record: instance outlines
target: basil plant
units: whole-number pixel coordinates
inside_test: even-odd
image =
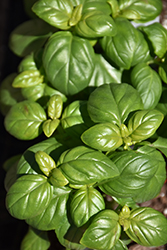
[[[48,236],[51,230],[55,232],[55,236],[66,249],[126,250],[132,241],[144,246],[160,246],[167,243],[167,220],[164,215],[150,207],[141,207],[140,204],[156,197],[159,193],[166,179],[167,137],[167,106],[166,102],[167,94],[167,31],[160,23],[142,24],[155,19],[162,12],[162,4],[160,0],[108,0],[47,0],[31,1],[25,0],[24,4],[30,19],[17,27],[11,34],[9,40],[10,49],[20,58],[17,72],[13,72],[3,80],[0,89],[0,106],[4,119],[5,128],[10,134],[20,140],[32,140],[39,137],[39,142],[30,146],[26,151],[7,160],[3,165],[6,171],[5,186],[7,192],[6,199],[6,208],[12,216],[25,221],[29,225],[29,229],[21,244],[21,250],[33,249],[49,250],[50,242]],[[132,23],[138,23],[137,29]]]

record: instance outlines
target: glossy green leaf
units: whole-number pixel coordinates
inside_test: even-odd
[[[158,71],[159,75],[161,78],[163,82],[167,83],[167,72],[166,67],[163,66],[165,65],[161,65],[160,67],[159,65]]]
[[[98,123],[103,122],[107,122],[116,124],[119,126],[125,121],[130,112],[137,110],[142,108],[143,106],[141,99],[138,93],[133,87],[128,84],[124,83],[120,84],[116,84],[112,83],[114,84],[106,84],[97,88],[96,90],[92,92],[89,98],[88,103],[88,111],[90,116],[93,121]],[[131,98],[128,97],[130,96]]]
[[[158,0],[146,0],[148,1],[134,0],[129,1],[125,0],[120,0],[119,3],[120,13],[124,13],[124,11],[136,11],[140,16],[140,20],[139,18],[138,22],[147,22],[156,18],[161,13],[162,9],[162,1]]]
[[[44,52],[43,59],[44,67],[46,71],[46,74],[49,80],[54,87],[61,92],[66,95],[72,95],[77,93],[87,87],[91,78],[94,68],[94,51],[91,45],[87,40],[74,36],[69,32],[61,31],[56,33],[50,38],[45,47]],[[61,58],[63,54],[63,59]]]
[[[140,27],[141,30],[146,34],[152,45],[154,49],[154,53],[159,57],[162,58],[166,52],[167,50],[167,31],[161,24],[157,22],[158,23],[154,23],[147,26]]]
[[[18,72],[20,73],[24,71],[31,70],[36,70],[38,69],[36,63],[34,59],[34,53],[30,53],[32,54],[26,56],[26,57],[23,58],[18,67]]]
[[[78,35],[82,37],[89,38],[94,38],[106,36],[115,36],[117,32],[116,26],[113,19],[109,16],[108,16],[101,11],[94,11],[83,14],[81,19],[75,27],[75,30]]]
[[[49,180],[52,185],[58,187],[62,187],[68,184],[69,182],[62,173],[60,169],[58,168],[56,168],[52,170],[50,174]]]
[[[130,210],[128,206],[126,204],[122,209],[120,213],[119,214],[119,222],[121,226],[123,226],[125,232],[129,227],[130,225],[129,216],[130,218]]]
[[[140,20],[140,16],[141,17],[139,13],[137,12],[139,11],[126,9],[120,12],[122,13],[118,15],[120,16],[131,20]]]
[[[118,2],[117,0],[110,0],[108,1],[107,1],[111,8],[112,12],[112,16],[115,18],[117,15],[119,11],[119,7]]]
[[[35,154],[35,159],[39,166],[39,167],[43,173],[47,176],[49,176],[50,172],[54,169],[56,168],[56,164],[54,160],[46,153],[42,151],[37,151]]]
[[[115,164],[106,156],[102,153],[86,147],[82,146],[77,147],[70,150],[66,151],[61,155],[57,164],[65,177],[67,178],[71,185],[72,184],[79,185],[90,184],[94,182],[98,182],[109,178],[112,178],[119,175],[119,172],[115,166]]]
[[[15,73],[13,73],[9,75],[1,82],[0,91],[0,110],[3,115],[6,115],[11,107],[18,102],[25,100],[22,94],[20,89],[16,89],[12,87],[12,83],[15,78],[17,74]]]
[[[24,140],[29,140],[33,139],[37,137],[42,133],[42,129],[41,127],[42,123],[46,120],[46,114],[44,110],[38,103],[30,101],[24,101],[19,103],[18,103],[13,106],[12,107],[9,112],[5,118],[5,127],[8,132],[12,135],[19,139]]]
[[[63,105],[63,103],[60,95],[53,95],[50,99],[48,105],[48,115],[51,119],[58,118],[61,116]]]
[[[67,187],[57,188],[59,187],[53,187],[53,194],[52,198],[49,203],[47,207],[41,213],[36,216],[33,217],[26,220],[27,223],[33,227],[38,229],[39,230],[47,230],[45,231],[53,230],[60,227],[64,222],[65,218],[67,221],[67,203],[69,198],[70,192],[71,194],[71,189]]]
[[[29,87],[21,88],[21,93],[24,98],[31,101],[36,101],[41,99],[39,98],[42,98],[45,94],[46,84],[42,83],[34,86]]]
[[[150,58],[149,52],[150,53],[148,45],[144,38],[143,34],[134,27],[127,19],[123,18],[117,18],[116,17],[115,22],[117,29],[117,33],[114,37],[110,37],[106,36],[101,39],[100,43],[107,57],[112,61],[118,66],[125,69],[128,69],[133,66],[141,62],[147,62]]]
[[[123,241],[119,239],[111,250],[128,250],[127,246],[125,245]]]
[[[92,77],[90,81],[89,86],[96,87],[97,87],[106,83],[110,83],[112,82],[117,83],[121,83],[121,78],[122,74],[121,70],[119,70],[115,68],[109,63],[107,61],[101,54],[95,54],[95,69],[94,69]]]
[[[60,121],[59,119],[52,119],[54,120],[49,119],[44,122],[42,128],[43,126],[43,131],[46,136],[49,137],[53,134],[59,125]]]
[[[166,87],[163,87],[162,94],[158,104],[157,103],[156,109],[157,109],[164,114],[165,117],[167,114],[167,105],[166,101],[167,89]]]
[[[17,174],[19,175],[28,174],[42,174],[41,170],[40,170],[38,165],[35,159],[35,153],[39,151],[43,151],[52,157],[54,160],[56,162],[63,151],[66,150],[66,147],[56,140],[57,139],[53,137],[46,140],[40,142],[30,147],[25,151],[20,160],[18,164],[17,170]]]
[[[38,49],[43,46],[46,41],[53,33],[53,28],[41,20],[39,19],[32,19],[21,24],[13,30],[13,31],[10,36],[9,45],[11,50],[17,55],[23,57]]]
[[[109,210],[105,210],[100,212],[94,217],[92,222],[88,228],[83,235],[83,236],[80,242],[87,247],[94,249],[101,250],[105,249],[106,250],[110,250],[115,244],[119,238],[121,232],[121,228],[118,222],[118,216],[115,211]]]
[[[156,110],[141,110],[143,111],[138,111],[134,113],[134,114],[130,119],[128,123],[128,129],[130,133],[130,136],[134,142],[138,142],[146,139],[152,136],[158,128],[162,122],[164,117],[162,113],[160,111]]]
[[[47,250],[49,247],[50,246],[50,242],[48,237],[47,232],[43,231],[40,231],[36,229],[29,227],[29,229],[27,233],[23,239],[21,243],[20,250],[36,250],[38,249],[43,250]]]
[[[90,218],[92,216],[96,214],[100,211],[104,209],[105,209],[105,203],[103,197],[100,193],[100,192],[90,186],[83,186],[82,188],[76,191],[72,197],[70,205],[71,216],[73,220],[75,225],[78,227],[80,227],[86,223]]]
[[[120,172],[120,175],[111,180],[106,180],[103,185],[100,186],[100,189],[105,193],[112,196],[120,198],[124,198],[129,197],[133,198],[137,202],[142,202],[151,199],[157,195],[160,191],[161,187],[162,187],[165,176],[165,167],[163,158],[160,153],[156,150],[151,148],[151,153],[147,150],[143,151],[125,151],[117,153],[115,156],[111,157],[112,160],[116,165]]]
[[[167,138],[159,137],[158,138],[158,139],[149,146],[154,147],[161,151],[167,158]]]
[[[162,85],[161,80],[159,76],[155,70],[154,70],[149,66],[145,63],[140,63],[134,67],[131,73],[131,79],[132,85],[136,88],[140,95],[143,102],[144,108],[145,109],[150,109],[155,108],[159,101],[162,93]]]
[[[167,243],[167,237],[166,239],[167,231],[167,220],[164,215],[160,213],[160,212],[148,207],[144,207],[140,208],[137,208],[132,210],[130,216],[129,221],[130,219],[130,226],[128,230],[126,232],[129,237],[134,241],[141,245],[146,246],[159,246],[163,245]]]
[[[70,1],[66,0],[52,0],[48,1],[44,0],[39,0],[33,5],[32,9],[35,14],[45,21],[51,25],[60,29],[66,30],[70,28],[69,24],[68,22],[71,17],[73,9],[73,7]]]
[[[10,187],[9,192],[8,191],[6,198],[6,205],[8,210],[12,216],[22,220],[30,218],[42,212],[48,205],[53,195],[53,187],[48,183],[47,178],[41,175],[26,175],[21,177]]]
[[[40,71],[36,70],[26,70],[28,71],[24,71],[17,75],[14,80],[12,84],[13,87],[16,88],[22,88],[34,86],[39,84],[43,82],[44,77],[40,74]]]
[[[79,100],[81,101],[75,101],[69,104],[65,109],[62,115],[61,122],[62,127],[64,128],[69,135],[72,135],[80,138],[81,134],[89,127],[94,124],[93,123],[91,120],[87,111],[87,101],[83,101]]]
[[[86,13],[94,11],[102,11],[105,15],[109,15],[111,14],[111,10],[110,5],[109,5],[107,0],[83,0],[83,1],[81,0],[83,4],[83,14]]]
[[[72,15],[69,21],[69,25],[71,26],[75,26],[80,20],[82,16],[82,12],[83,6],[84,5],[80,4],[76,6],[75,7],[73,10]]]
[[[119,127],[117,125],[110,123],[101,123],[93,126],[84,132],[81,137],[82,141],[87,145],[93,148],[103,151],[108,151],[117,149],[117,148],[123,144],[123,142],[120,131]]]

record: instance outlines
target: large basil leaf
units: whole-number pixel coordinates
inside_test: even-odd
[[[5,118],[5,127],[8,132],[12,135],[19,139],[24,140],[29,140],[33,139],[37,137],[42,133],[42,129],[41,127],[42,123],[46,120],[46,114],[44,110],[38,103],[31,101],[25,101],[18,103],[13,106],[12,107]]]
[[[153,23],[153,24],[146,26],[144,26],[140,27],[140,30],[144,31],[144,32],[148,37],[148,38],[152,44],[153,48],[154,48],[154,52],[158,57],[162,58],[166,52],[167,50],[167,30],[159,23]]]
[[[121,83],[121,78],[122,74],[121,70],[119,70],[115,68],[110,64],[105,59],[101,54],[95,54],[95,69],[94,69],[92,77],[90,81],[89,86],[96,87],[97,87],[106,83],[110,83],[112,82],[117,83]]]
[[[134,67],[131,73],[131,79],[132,85],[136,88],[140,95],[145,109],[150,109],[155,108],[159,101],[162,93],[162,85],[161,80],[159,76],[156,72],[155,70],[154,70],[149,66],[145,63],[140,63]]]
[[[96,149],[103,151],[109,151],[114,150],[120,146],[121,146],[123,142],[120,130],[118,126],[114,124],[110,123],[102,123],[93,126],[84,132],[81,137],[82,141],[89,146]]]
[[[145,207],[141,208],[137,208],[132,210],[129,217],[130,225],[129,229],[126,230],[126,234],[134,241],[141,245],[146,246],[159,246],[163,245],[167,243],[167,237],[166,239],[167,231],[167,220],[164,215],[160,213],[160,212],[148,207]]]
[[[63,128],[69,135],[72,135],[80,138],[81,134],[89,127],[93,124],[88,114],[87,109],[87,101],[75,101],[66,107],[62,115],[61,122],[61,124]]]
[[[72,14],[73,8],[71,1],[67,0],[52,0],[48,1],[44,0],[39,0],[33,5],[32,9],[35,14],[48,23],[53,26],[61,29],[66,30],[70,28],[68,22]]]
[[[63,223],[64,223],[64,218],[68,217],[67,216],[66,214],[67,212],[67,203],[71,190],[71,189],[67,187],[57,188],[54,187],[53,190],[53,194],[52,198],[49,203],[47,207],[39,214],[38,215],[28,219],[26,221],[28,224],[39,230],[44,230],[48,231],[49,230],[53,230],[57,228]]]
[[[56,33],[51,37],[46,45],[44,50],[43,61],[47,76],[52,85],[61,92],[67,95],[72,95],[77,93],[87,87],[89,83],[93,73],[94,67],[94,51],[91,45],[87,40],[74,36],[70,32],[66,31],[61,31]]]
[[[66,147],[62,146],[62,144],[57,141],[56,138],[52,137],[53,138],[50,138],[32,146],[25,151],[20,160],[17,167],[17,173],[18,175],[29,174],[42,174],[41,170],[40,170],[35,158],[35,153],[39,151],[43,151],[49,155],[56,161],[57,161],[63,151],[66,150]]]
[[[29,229],[27,233],[23,239],[21,243],[20,250],[36,250],[38,249],[43,250],[47,250],[49,248],[50,244],[49,239],[47,234],[48,233],[44,231],[40,231],[36,229],[29,227]]]
[[[108,36],[115,36],[117,32],[116,26],[113,20],[110,16],[108,16],[101,11],[92,11],[87,13],[85,13],[75,27],[75,30],[78,35],[82,37],[95,39],[95,38],[99,37]]]
[[[117,33],[114,37],[110,37],[106,36],[101,39],[100,43],[107,57],[116,64],[116,65],[125,69],[129,69],[130,67],[135,65],[141,62],[145,62],[149,60],[150,56],[149,52],[150,53],[148,45],[144,38],[143,34],[134,27],[133,26],[127,19],[123,18],[117,18],[116,17],[115,22],[117,29]]]
[[[6,198],[6,205],[8,210],[12,216],[22,220],[23,219],[27,219],[32,217],[42,212],[48,205],[53,195],[53,187],[48,183],[47,178],[41,175],[25,175],[17,179],[17,180],[11,187],[8,192]]]
[[[101,180],[112,178],[119,175],[119,172],[115,166],[115,164],[106,156],[102,153],[86,147],[82,146],[78,146],[78,147],[66,151],[61,155],[57,164],[65,177],[66,177],[71,184],[78,185],[90,184],[96,182],[103,181]]]
[[[128,250],[127,246],[125,245],[123,241],[120,240],[119,239],[111,250]]]
[[[18,102],[25,100],[22,94],[20,89],[16,89],[12,87],[12,83],[15,78],[17,74],[15,73],[13,73],[9,75],[1,82],[0,91],[0,110],[3,115],[6,115],[11,107]]]
[[[104,0],[82,0],[83,6],[83,14],[86,13],[93,11],[101,11],[106,15],[110,15],[111,13],[111,9],[109,3],[108,5],[108,1]],[[71,0],[73,1],[75,0]]]
[[[119,198],[132,197],[138,203],[137,196],[141,194],[139,198],[138,198],[140,203],[142,197],[147,200],[148,200],[154,197],[150,197],[157,195],[162,185],[161,181],[164,177],[165,171],[163,159],[160,156],[158,151],[154,150],[152,153],[148,154],[142,152],[128,151],[120,152],[116,154],[111,159],[116,165],[120,172],[120,175],[109,181],[107,180],[100,187],[103,192],[112,196],[112,195]],[[151,189],[154,184],[153,193]],[[146,188],[149,190],[145,193]]]
[[[139,22],[146,22],[154,19],[159,15],[160,15],[162,8],[162,1],[160,0],[149,0],[145,1],[137,0],[133,0],[129,1],[125,0],[120,0],[119,3],[120,13],[123,14],[128,11],[130,12],[133,11],[137,12],[140,17],[138,21]]]
[[[74,222],[74,223],[77,227],[81,227],[83,225],[88,221],[90,217],[96,214],[101,210],[105,209],[105,203],[102,195],[97,190],[90,186],[83,186],[83,187],[75,192],[71,200],[70,206],[71,216]]]
[[[80,242],[87,247],[92,248],[90,249],[105,250],[110,250],[115,244],[119,238],[121,232],[121,228],[118,222],[118,217],[117,213],[111,210],[105,210],[100,212],[94,217],[92,222],[88,228],[83,235],[83,236]]]
[[[130,133],[130,136],[134,142],[138,142],[146,139],[152,136],[158,128],[162,122],[164,117],[162,113],[160,111],[156,110],[142,110],[134,113],[132,117],[130,119],[128,123],[128,129]]]
[[[10,36],[9,45],[11,50],[17,55],[23,57],[38,49],[43,46],[47,39],[51,36],[53,32],[53,28],[41,20],[39,19],[34,19],[25,22],[20,25],[15,29],[13,31]]]
[[[142,108],[143,106],[141,99],[138,93],[133,87],[128,84],[124,83],[120,84],[116,84],[112,83],[114,84],[106,84],[99,87],[94,91],[92,92],[88,101],[88,111],[91,118],[94,122],[108,122],[117,124],[119,126],[125,121],[130,112],[137,110]],[[128,97],[130,96],[131,98]]]

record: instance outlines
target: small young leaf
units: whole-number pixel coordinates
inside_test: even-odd
[[[80,227],[86,223],[90,218],[92,216],[99,212],[101,210],[105,209],[105,203],[103,198],[101,194],[97,190],[90,186],[83,186],[82,188],[76,191],[71,200],[70,206],[71,216],[73,220],[75,225],[78,227]]]
[[[53,95],[50,99],[48,105],[48,115],[51,119],[60,118],[62,111],[63,106],[63,102],[61,96],[59,95]]]
[[[13,217],[17,218],[22,220],[30,218],[42,212],[48,205],[53,195],[53,187],[48,183],[47,178],[41,175],[25,175],[21,177],[12,185],[7,194],[6,201],[6,205],[8,210]]]
[[[159,150],[167,157],[167,138],[159,137],[158,138],[158,139],[150,145],[149,146],[157,148]]]
[[[12,107],[5,118],[5,126],[7,131],[12,135],[19,139],[24,140],[31,140],[37,137],[42,133],[42,129],[41,127],[42,123],[46,120],[46,114],[44,110],[38,103],[30,101],[24,101],[19,103],[18,103],[13,106]]]
[[[167,83],[167,72],[166,67],[163,66],[165,65],[161,65],[160,67],[159,65],[158,72],[163,82]]]
[[[56,168],[56,166],[55,162],[49,155],[42,151],[37,151],[35,154],[35,158],[42,172],[47,176],[49,176],[49,175],[51,171],[52,170]]]
[[[49,137],[54,133],[58,126],[60,122],[60,121],[59,119],[55,119],[53,120],[49,119],[44,122],[42,128],[43,126],[43,131],[46,136]]]
[[[21,93],[24,98],[31,101],[36,101],[41,99],[45,94],[46,84],[43,83],[30,87],[21,88]]]
[[[18,72],[20,73],[24,71],[31,70],[38,70],[37,65],[36,67],[36,63],[34,59],[34,53],[30,53],[32,54],[26,56],[26,57],[23,58],[18,67]]]
[[[47,232],[43,231],[40,231],[36,229],[29,227],[29,229],[27,233],[23,239],[21,243],[21,245],[20,250],[36,250],[38,249],[43,250],[47,250],[49,248],[50,244],[49,237],[48,239]]]
[[[80,5],[77,5],[74,9],[72,13],[72,15],[69,21],[69,25],[71,26],[75,26],[80,20],[82,16],[82,14],[83,4],[78,4]]]
[[[130,210],[128,206],[126,204],[122,209],[120,213],[119,214],[119,220],[120,226],[121,224],[124,228],[124,232],[125,231],[129,228],[130,224],[129,218],[130,216]]]
[[[61,169],[56,168],[52,170],[50,174],[49,180],[52,185],[56,187],[62,187],[68,184],[69,182],[65,177],[60,170]]]
[[[116,243],[120,236],[121,230],[121,228],[118,222],[119,217],[118,217],[117,213],[111,210],[105,210],[100,212],[99,212],[94,218],[92,222],[88,228],[83,235],[82,239],[80,240],[81,244],[85,245],[87,247],[92,249],[103,250],[110,250]]]

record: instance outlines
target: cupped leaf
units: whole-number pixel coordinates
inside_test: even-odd
[[[130,112],[137,110],[142,108],[143,106],[141,99],[138,93],[133,87],[128,84],[124,83],[120,84],[111,83],[113,84],[105,84],[99,87],[94,91],[91,94],[88,101],[88,111],[90,116],[93,121],[98,123],[102,122],[107,122],[116,124],[119,126],[125,121]],[[131,98],[128,97],[130,96]]]
[[[156,110],[152,109],[154,110],[144,110],[135,112],[133,116],[130,119],[128,123],[128,129],[130,133],[130,136],[134,142],[138,142],[146,139],[152,136],[158,128],[162,122],[164,117],[162,113],[160,111]]]
[[[53,95],[50,99],[48,105],[48,115],[51,119],[60,118],[62,111],[63,106],[63,102],[61,96],[59,95]]]
[[[104,0],[81,0],[83,4],[83,14],[86,13],[94,11],[101,11],[106,15],[110,15],[111,13],[111,9],[109,3],[108,5],[108,1]]]
[[[120,236],[121,230],[121,228],[118,222],[118,217],[117,213],[111,210],[105,210],[100,212],[94,217],[92,222],[88,228],[83,235],[83,236],[80,242],[87,247],[92,248],[90,249],[104,250],[102,249],[110,250],[116,243]]]
[[[152,208],[147,207],[143,207],[141,208],[137,208],[132,210],[129,218],[130,222],[130,226],[128,230],[126,230],[126,234],[134,241],[141,245],[146,246],[160,246],[166,244],[167,242],[166,233],[167,235],[167,220],[164,215],[157,211]]]
[[[49,119],[44,122],[42,128],[43,126],[43,131],[46,136],[49,137],[53,134],[59,125],[60,121],[59,119],[52,119],[54,120]]]
[[[47,250],[49,248],[50,244],[49,238],[48,237],[47,232],[43,231],[40,231],[31,227],[29,227],[29,229],[27,233],[23,239],[21,243],[20,250],[34,250],[38,249],[43,250]]]
[[[53,194],[52,198],[49,203],[47,207],[39,214],[33,217],[26,220],[27,223],[33,227],[38,229],[39,230],[44,230],[48,231],[50,230],[54,230],[64,223],[65,218],[67,221],[67,203],[69,198],[70,192],[71,194],[71,189],[67,187],[57,187],[53,187]]]
[[[115,36],[117,32],[116,26],[113,20],[110,16],[108,16],[101,11],[94,11],[86,13],[85,13],[75,27],[75,30],[78,35],[82,37],[89,38],[94,38],[106,36]]]
[[[17,55],[23,57],[38,49],[43,46],[46,41],[53,33],[53,28],[41,20],[39,19],[33,19],[23,23],[14,29],[10,36],[9,45],[10,49]]]
[[[42,151],[37,151],[35,154],[35,159],[39,166],[39,167],[43,173],[47,176],[49,176],[50,172],[54,169],[56,168],[56,164],[54,160],[46,153]]]
[[[45,21],[51,25],[60,29],[66,30],[70,28],[69,24],[68,22],[71,17],[73,9],[73,7],[71,3],[71,1],[65,0],[52,0],[48,1],[44,0],[39,0],[33,5],[32,9],[35,14]]]
[[[89,41],[78,37],[67,31],[59,31],[52,36],[47,43],[44,50],[43,61],[47,76],[49,80],[54,87],[61,92],[66,95],[72,95],[77,93],[87,87],[93,73],[94,67],[94,51]]]
[[[119,172],[115,166],[115,164],[106,156],[102,153],[86,147],[82,146],[78,146],[78,147],[66,151],[61,155],[57,164],[65,177],[67,178],[70,184],[80,185],[89,184],[102,181],[102,180],[112,178],[119,175]]]
[[[118,147],[122,145],[123,141],[122,139],[120,130],[118,126],[114,124],[110,123],[101,123],[96,125],[95,125],[90,128],[83,133],[81,137],[82,141],[87,145],[93,148],[104,151],[108,151],[117,149]]]
[[[41,127],[42,123],[46,120],[46,114],[44,110],[38,103],[31,101],[24,101],[19,103],[18,103],[13,106],[12,107],[5,118],[5,126],[7,131],[12,135],[19,139],[24,140],[31,140],[37,137],[42,133],[42,129]]]
[[[118,66],[125,69],[129,69],[130,67],[135,65],[141,62],[147,62],[150,58],[150,53],[148,45],[144,38],[143,34],[134,27],[127,19],[119,17],[115,19],[115,23],[117,28],[117,34],[113,37],[106,36],[101,39],[100,43],[107,57],[112,61]]]
[[[165,54],[167,50],[167,31],[161,24],[157,22],[149,25],[140,27],[140,31],[141,30],[146,34],[152,45],[154,49],[154,53],[159,57],[162,58]]]
[[[34,53],[32,53],[28,55],[23,58],[18,67],[18,72],[20,73],[24,71],[31,70],[36,70],[38,69],[36,63],[34,59]]]
[[[92,216],[96,214],[100,211],[104,209],[105,209],[105,203],[103,197],[100,193],[100,192],[90,186],[83,186],[83,187],[75,192],[71,200],[70,206],[71,216],[73,220],[75,225],[78,227],[80,227],[86,223],[90,218]]]
[[[18,75],[15,73],[13,73],[9,75],[1,82],[0,91],[0,110],[3,115],[6,115],[11,107],[18,102],[25,100],[22,94],[20,89],[16,89],[12,87],[12,83],[15,78]]]
[[[154,147],[158,149],[158,151],[159,149],[161,153],[162,152],[167,158],[167,138],[164,138],[159,136],[157,140],[155,141],[150,145],[148,146],[153,147]]]
[[[24,88],[28,87],[35,86],[43,82],[44,78],[45,77],[40,74],[40,71],[36,70],[26,70],[28,71],[24,71],[17,75],[14,80],[12,84],[13,87],[16,88]]]
[[[8,191],[6,198],[6,205],[8,210],[12,216],[22,220],[30,218],[42,212],[48,205],[53,195],[53,187],[48,183],[47,178],[41,175],[26,175],[21,177],[10,187],[9,192]]]
[[[123,241],[119,239],[111,250],[119,250],[117,249],[122,250],[128,250],[127,246],[126,245]]]
[[[56,187],[61,187],[66,186],[69,182],[62,173],[60,169],[58,168],[56,168],[52,170],[50,174],[49,180],[52,185]]]
[[[162,93],[162,85],[161,80],[159,76],[156,72],[155,70],[154,70],[149,66],[145,63],[140,63],[134,67],[131,73],[131,79],[132,85],[136,88],[140,95],[143,102],[144,108],[145,109],[150,109],[155,108],[159,101]]]

